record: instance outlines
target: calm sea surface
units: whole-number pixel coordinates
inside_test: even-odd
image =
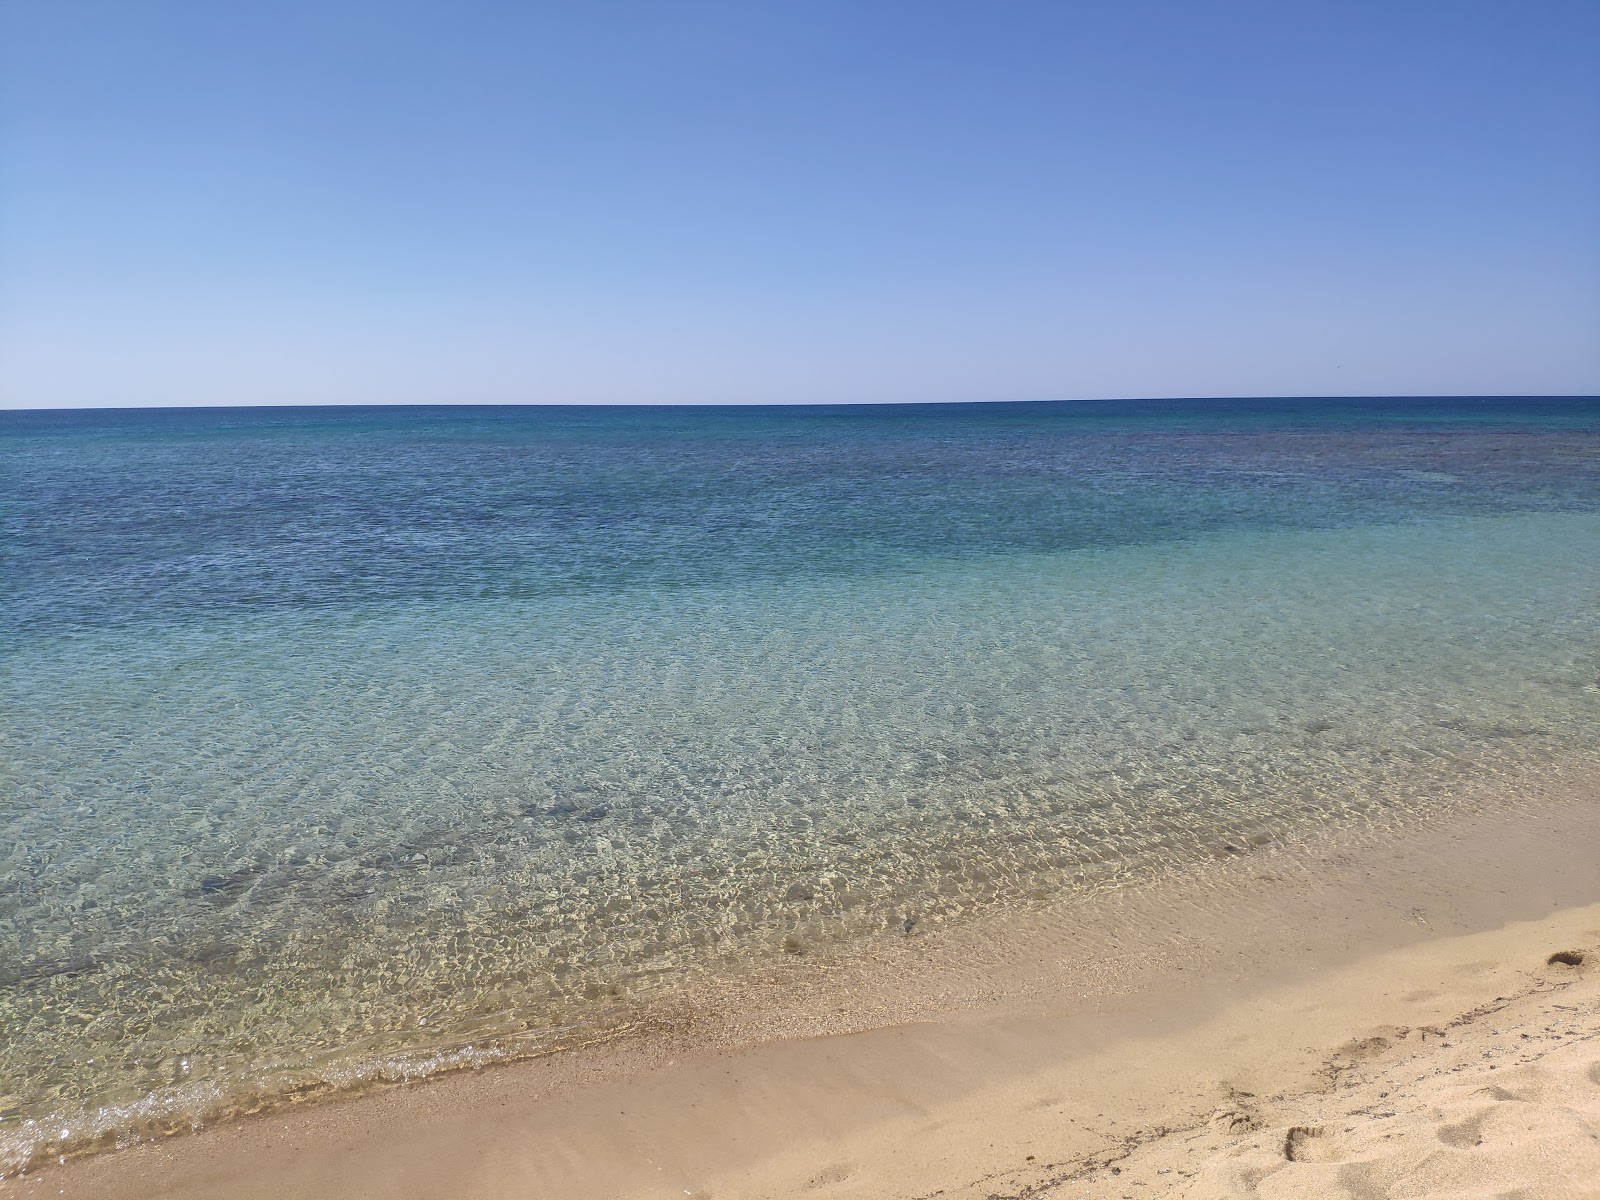
[[[0,1165],[245,1108],[277,1095],[531,1052],[604,1027],[615,1011],[796,949],[917,934],[960,915],[1106,887],[1264,839],[1290,840],[1333,822],[1399,824],[1471,781],[1509,779],[1600,745],[1600,400],[1166,401],[768,409],[406,408],[0,413],[4,712],[0,754]]]

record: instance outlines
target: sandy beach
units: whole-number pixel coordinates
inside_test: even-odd
[[[799,962],[614,1044],[345,1101],[302,1105],[35,1172],[0,1185],[3,1195],[91,1198],[420,1197],[994,1197],[1589,1196],[1600,1194],[1600,807],[1583,777],[1556,773],[1509,804],[1470,803],[1404,830],[1347,831],[1318,845],[1223,856],[1213,868],[997,924],[978,921],[831,970]]]

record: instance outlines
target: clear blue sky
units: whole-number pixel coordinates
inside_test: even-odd
[[[785,0],[511,3],[386,0],[8,0],[4,7],[0,371],[5,406],[382,402],[769,402],[1023,399],[1184,395],[1600,392],[1600,4],[1594,0],[1150,1],[1133,0]]]

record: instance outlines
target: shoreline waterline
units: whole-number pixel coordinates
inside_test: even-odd
[[[703,1100],[716,1075],[758,1071],[780,1092],[787,1073],[863,1121],[888,1094],[912,1092],[937,1109],[955,1094],[1016,1086],[1041,1063],[1080,1056],[1105,1043],[1182,1028],[1263,988],[1296,981],[1313,988],[1319,976],[1364,956],[1600,902],[1600,810],[1594,763],[1577,763],[1529,777],[1511,794],[1477,787],[1404,830],[1347,828],[1292,848],[1263,847],[1191,872],[993,919],[985,918],[825,964],[778,963],[770,975],[747,975],[614,1041],[480,1071],[454,1072],[408,1087],[284,1108],[12,1178],[5,1187],[63,1186],[67,1195],[133,1197],[191,1194],[151,1181],[239,1157],[229,1194],[253,1196],[251,1173],[291,1144],[328,1147],[295,1196],[358,1194],[351,1180],[428,1128],[431,1148],[461,1171],[497,1137],[508,1138],[525,1170],[557,1173],[534,1195],[606,1195],[622,1176],[537,1150],[529,1129],[568,1142],[608,1136],[631,1165],[630,1187],[644,1187],[642,1154],[652,1137],[619,1120],[609,1132],[583,1128],[585,1120],[606,1121],[598,1097],[641,1096],[633,1112]],[[416,1182],[384,1169],[369,1195],[426,1195],[444,1179],[443,1165]],[[859,1071],[841,1080],[834,1048],[847,1043],[860,1055],[864,1038],[877,1039]],[[792,1131],[795,1144],[820,1160],[835,1151],[808,1122]],[[700,1150],[725,1171],[734,1167],[709,1144],[715,1130],[699,1128]],[[909,1053],[908,1078],[894,1080],[896,1057]],[[334,1144],[355,1146],[347,1170]],[[487,1187],[456,1195],[514,1195]],[[481,1121],[498,1135],[472,1133]]]

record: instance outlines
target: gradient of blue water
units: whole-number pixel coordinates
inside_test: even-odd
[[[1594,460],[1581,453],[1597,422],[1593,401],[1240,401],[735,409],[486,408],[181,410],[5,414],[10,497],[8,578],[16,589],[7,634],[25,639],[67,630],[319,606],[537,596],[911,570],[927,560],[1139,544],[1241,528],[1325,526],[1592,504]],[[1457,475],[1443,487],[1432,471]]]
[[[1398,823],[1461,787],[1594,752],[1600,694],[1594,599],[1600,590],[1600,401],[1457,399],[1167,402],[783,409],[320,409],[2,414],[6,699],[0,813],[13,837],[0,854],[0,1152],[10,1162],[311,1087],[366,1079],[541,1048],[703,976],[815,944],[905,935],[962,914],[1110,885],[1259,838],[1287,839],[1334,820]]]

